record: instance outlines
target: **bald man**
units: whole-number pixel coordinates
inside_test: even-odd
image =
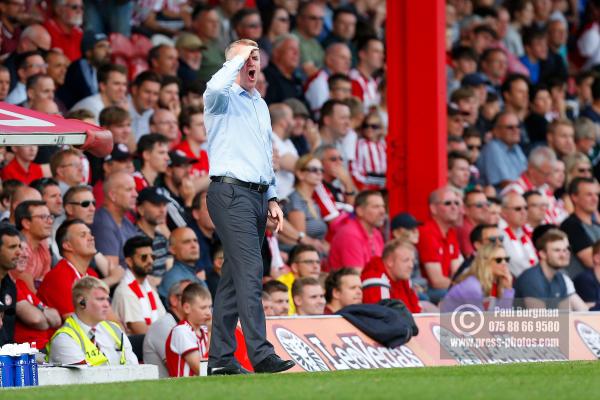
[[[502,204],[501,215],[507,225],[502,231],[504,237],[503,244],[506,251],[510,257],[509,268],[511,273],[517,278],[527,269],[538,264],[538,259],[536,250],[530,236],[524,228],[527,222],[527,217],[528,213],[527,206],[527,202],[522,195],[515,192],[509,192],[502,200]]]
[[[104,206],[97,209],[91,229],[93,234],[96,239],[97,250],[104,254],[111,263],[117,263],[122,266],[126,265],[124,259],[123,250],[123,246],[127,239],[136,235],[137,230],[133,224],[126,218],[126,213],[133,210],[136,203],[137,193],[135,189],[134,179],[126,172],[120,171],[114,173],[107,178],[104,184]]]
[[[427,278],[429,286],[428,294],[431,301],[437,304],[445,294],[451,282],[451,278],[463,261],[463,257],[460,252],[457,234],[455,228],[460,223],[462,211],[462,199],[456,191],[447,187],[443,187],[432,192],[429,197],[429,202],[430,219],[419,228],[420,238],[418,245],[419,258],[423,269],[423,275]]]
[[[169,241],[169,252],[173,255],[174,259],[173,267],[164,274],[158,289],[159,295],[163,300],[167,298],[168,292],[172,285],[184,280],[189,280],[193,282],[197,282],[205,286],[204,281],[199,278],[199,275],[196,271],[195,265],[200,257],[200,250],[196,234],[192,229],[185,227],[179,227],[172,231]]]
[[[9,222],[15,226],[14,212],[18,205],[25,201],[34,200],[42,200],[42,197],[39,191],[31,187],[27,186],[19,186],[15,191],[12,197],[10,207],[10,213]]]

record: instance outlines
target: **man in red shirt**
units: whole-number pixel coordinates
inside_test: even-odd
[[[431,217],[420,229],[420,239],[418,245],[419,256],[423,275],[429,282],[428,296],[433,303],[437,303],[445,294],[451,282],[451,277],[462,263],[463,259],[460,250],[455,228],[460,220],[462,202],[460,196],[453,190],[447,187],[443,187],[432,192],[429,197],[429,206]]]
[[[383,197],[379,191],[363,191],[356,196],[355,203],[355,217],[348,219],[344,226],[340,228],[332,239],[328,265],[332,269],[338,269],[346,267],[362,269],[372,257],[382,255],[384,244],[383,236],[380,230],[384,223],[386,212]]]
[[[44,22],[44,26],[48,31],[51,37],[53,48],[61,48],[66,56],[73,62],[81,57],[81,49],[80,49],[83,33],[80,27],[83,22],[83,18],[84,8],[82,0],[58,0],[53,2],[54,6],[54,16],[48,19]]]
[[[190,106],[183,109],[179,119],[180,129],[186,137],[175,149],[180,150],[189,158],[198,160],[199,161],[191,166],[192,176],[200,177],[204,177],[208,182],[209,163],[207,151],[202,148],[207,140],[206,130],[204,124],[204,113],[202,108],[194,106]]]
[[[363,291],[363,303],[370,304],[376,303],[383,299],[394,299],[401,300],[412,313],[417,313],[421,312],[421,308],[417,295],[411,286],[410,279],[414,264],[415,251],[415,247],[409,242],[396,239],[387,243],[384,249],[382,257],[374,257],[364,268],[361,275]]]
[[[325,315],[333,314],[345,307],[350,305],[362,303],[363,295],[360,274],[357,270],[349,268],[344,268],[330,273],[325,282],[325,296],[326,304],[324,312]]]
[[[466,193],[464,199],[465,214],[462,225],[456,228],[461,252],[465,258],[472,255],[475,251],[470,240],[470,235],[475,226],[487,223],[488,217],[489,204],[485,193],[479,190],[473,190]]]
[[[1,177],[3,181],[12,179],[20,181],[29,186],[31,182],[44,176],[42,168],[40,165],[33,162],[38,152],[38,147],[34,145],[30,145],[28,146],[15,146],[12,150],[14,154],[13,160],[6,165],[2,170]]]
[[[143,136],[139,139],[137,147],[137,152],[141,162],[141,169],[133,174],[137,192],[141,191],[144,187],[154,186],[158,177],[166,172],[169,162],[168,146],[169,140],[163,135],[156,133],[152,133]]]
[[[46,275],[37,293],[40,300],[50,307],[56,308],[64,320],[74,312],[71,290],[74,283],[83,277],[89,275],[98,278],[97,273],[88,266],[96,253],[95,240],[90,230],[82,220],[75,219],[63,223],[57,231],[56,236],[57,245],[61,254],[64,258]]]

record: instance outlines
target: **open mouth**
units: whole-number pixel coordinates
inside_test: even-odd
[[[256,76],[256,70],[249,70],[248,73],[249,78],[252,80],[254,80]]]

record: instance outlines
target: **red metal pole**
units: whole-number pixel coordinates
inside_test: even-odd
[[[387,177],[391,217],[402,211],[409,211],[422,220],[428,216],[427,198],[429,193],[446,182],[447,170],[446,147],[447,143],[446,116],[445,24],[445,0],[414,1],[410,0],[387,0],[387,63],[389,130],[387,141],[388,145],[388,170]]]

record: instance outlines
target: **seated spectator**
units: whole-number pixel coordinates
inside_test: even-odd
[[[164,183],[163,188],[167,191],[169,202],[167,209],[167,227],[172,230],[178,227],[189,226],[192,220],[192,218],[186,210],[190,208],[197,189],[194,185],[194,180],[191,173],[192,166],[197,163],[196,159],[187,157],[179,149],[169,152],[170,161],[164,176]]]
[[[558,158],[565,159],[563,158],[576,152],[576,148],[574,139],[575,135],[574,127],[572,122],[565,118],[560,118],[553,121],[549,126],[546,135],[546,140],[549,146],[556,154]]]
[[[82,185],[71,188],[64,194],[65,213],[65,218],[59,218],[60,223],[77,219],[82,220],[89,228],[93,223],[96,207],[96,202],[93,194],[89,186]],[[109,261],[102,253],[98,251],[90,263],[90,268],[96,271],[105,283],[112,288],[120,282],[124,272],[124,270],[118,263]],[[52,244],[52,250],[53,256],[57,259],[62,258],[55,239]]]
[[[271,300],[273,309],[273,316],[289,316],[289,309],[290,305],[289,300],[289,291],[286,285],[281,282],[277,280],[267,281],[263,286],[263,291],[271,296]]]
[[[329,258],[329,267],[334,270],[346,267],[361,269],[367,264],[372,257],[382,255],[384,244],[383,236],[380,230],[384,223],[385,217],[385,206],[382,194],[376,191],[362,191],[355,198],[355,215],[347,220],[338,230],[332,240]]]
[[[545,84],[539,84],[534,86],[530,92],[531,111],[524,121],[524,125],[530,142],[534,145],[546,142],[545,141],[549,123],[552,121],[552,100],[549,89]]]
[[[118,106],[123,108],[127,108],[127,71],[124,66],[116,64],[104,64],[99,68],[97,73],[98,87],[98,93],[83,98],[73,105],[71,111],[82,109],[87,109],[93,113],[96,124],[99,124],[99,116],[103,109],[112,106]]]
[[[467,152],[461,152],[453,151],[448,154],[448,185],[463,194],[466,191],[469,184],[470,176],[470,162]]]
[[[312,277],[318,280],[321,270],[321,263],[318,252],[313,246],[304,244],[299,244],[290,251],[288,263],[291,271],[278,277],[277,280],[285,284],[288,289],[289,305],[289,315],[294,315],[296,312],[292,297],[292,286],[296,279],[307,277]]]
[[[299,156],[297,151],[293,143],[290,138],[294,125],[293,111],[286,103],[274,103],[269,106],[272,128],[272,133],[271,137],[273,144],[279,155],[279,167],[276,172],[277,193],[282,198],[287,198],[293,190],[294,184],[294,169]]]
[[[489,244],[478,249],[473,262],[467,272],[459,277],[456,283],[450,288],[440,304],[441,312],[452,312],[462,305],[471,304],[482,310],[490,310],[500,308],[511,308],[515,293],[512,287],[513,278],[508,267],[508,263],[510,259],[502,246],[497,244]]]
[[[573,281],[562,271],[568,267],[570,254],[568,238],[565,233],[557,229],[550,229],[537,240],[540,258],[540,263],[534,267],[528,269],[519,276],[515,283],[515,298],[522,299],[522,306],[526,308],[556,308],[573,311],[587,311],[588,307],[575,291]]]
[[[148,60],[149,70],[158,74],[162,77],[169,76],[176,76],[178,67],[178,56],[177,49],[169,43],[162,43],[151,48],[148,54]]]
[[[519,145],[520,137],[520,132],[519,121],[516,114],[509,112],[501,112],[497,117],[492,131],[493,139],[484,146],[480,155],[478,167],[485,182],[498,188],[518,179],[527,166],[527,161],[523,152]]]
[[[268,317],[275,316],[273,312],[273,308],[271,298],[271,296],[267,293],[263,291],[261,295],[261,301],[265,317]]]
[[[61,192],[57,181],[51,178],[43,178],[32,182],[31,182],[30,186],[34,188],[40,192],[43,201],[45,201],[47,206],[55,221],[64,214],[63,201]]]
[[[170,246],[169,251],[173,255],[174,259],[173,267],[164,274],[160,284],[157,289],[161,298],[165,299],[168,293],[168,289],[174,284],[182,280],[188,280],[199,283],[204,285],[203,280],[197,276],[195,266],[200,256],[198,241],[196,236],[192,229],[184,227],[173,230],[169,239]]]
[[[206,48],[202,50],[202,61],[198,77],[199,80],[206,82],[211,78],[214,73],[220,69],[225,60],[224,49],[221,45],[220,41],[223,36],[220,29],[220,18],[217,10],[213,7],[201,4],[197,4],[194,8],[192,15],[192,30],[202,41]]]
[[[490,244],[501,245],[504,239],[499,228],[498,228],[497,224],[487,224],[480,224],[474,227],[469,236],[470,243],[474,251],[468,256],[465,259],[461,265],[452,277],[452,282],[456,282],[457,278],[464,274],[470,267],[475,257],[477,250],[483,246]]]
[[[200,362],[208,358],[209,340],[209,335],[212,319],[212,299],[210,293],[206,287],[196,283],[191,283],[183,290],[181,298],[183,317],[171,331],[165,343],[166,366],[170,377],[198,376],[200,371]]]
[[[330,100],[345,101],[352,97],[352,81],[347,75],[343,74],[334,74],[329,77],[327,82],[328,86]]]
[[[510,192],[502,200],[502,217],[506,223],[506,227],[502,231],[504,248],[510,257],[509,267],[512,274],[518,278],[523,272],[538,263],[538,259],[534,245],[529,235],[525,229],[527,221],[527,204],[523,196],[514,192]]]
[[[95,239],[87,225],[81,220],[68,220],[60,226],[56,234],[56,242],[63,259],[47,274],[39,288],[37,295],[45,304],[58,310],[64,320],[74,312],[70,290],[74,283],[87,275],[98,278],[98,274],[91,268],[90,264],[96,253]]]
[[[196,266],[197,268],[207,270],[207,283],[214,297],[216,287],[211,286],[211,281],[209,277],[214,266],[215,256],[218,250],[221,249],[220,241],[215,233],[215,227],[208,212],[206,201],[207,191],[205,190],[197,193],[192,201],[191,214],[194,221],[190,226],[196,234],[198,239],[200,250],[200,258]]]
[[[268,83],[267,93],[265,97],[267,104],[282,102],[289,98],[295,98],[304,102],[304,98],[302,90],[302,82],[296,74],[296,70],[300,65],[300,47],[298,39],[290,34],[278,37],[273,44],[272,56],[268,65],[263,71]]]
[[[131,117],[132,130],[137,141],[142,136],[150,133],[150,119],[154,111],[157,106],[161,83],[161,76],[154,72],[150,71],[145,71],[136,76],[131,85],[131,93],[128,111]]]
[[[596,241],[593,246],[593,268],[587,268],[575,277],[573,281],[574,281],[575,288],[577,293],[590,309],[594,307],[594,311],[597,311],[600,304],[600,241]]]
[[[596,138],[598,134],[598,127],[593,121],[585,117],[580,117],[575,122],[575,143],[577,152],[581,152],[587,156],[592,160],[596,161],[596,157],[598,156],[598,147],[596,143]]]
[[[284,34],[290,34],[291,19],[290,15],[284,7],[275,5],[273,8],[269,8],[263,15],[263,36],[257,41],[261,50],[263,50],[269,58],[272,52],[272,45],[276,38]]]
[[[136,235],[137,230],[125,215],[129,212],[134,209],[137,196],[134,180],[128,173],[121,171],[114,173],[108,177],[104,185],[104,191],[105,203],[103,207],[97,209],[91,229],[98,244],[98,251],[104,254],[112,264],[124,266],[123,246],[126,240]]]
[[[298,39],[300,46],[300,65],[305,76],[309,77],[316,73],[323,65],[324,53],[323,48],[317,39],[323,29],[324,7],[320,4],[307,2],[309,3],[301,3],[298,8],[296,18],[296,28],[293,33]]]
[[[549,207],[546,199],[539,191],[534,190],[525,192],[523,196],[526,201],[527,207],[527,222],[524,228],[527,234],[531,236],[531,234],[536,227],[546,223],[546,212]]]
[[[6,222],[16,226],[16,222],[15,215],[16,209],[21,203],[25,201],[30,200],[42,201],[41,193],[35,189],[31,187],[22,184],[15,187],[13,193],[10,198],[9,218]],[[6,181],[4,184],[6,185]]]
[[[44,201],[36,200],[27,200],[18,205],[15,211],[15,226],[20,231],[23,236],[23,256],[28,260],[26,264],[15,270],[11,274],[14,279],[20,279],[24,281],[30,289],[35,292],[44,278],[50,270],[51,264],[51,258],[48,241],[52,234],[52,225],[54,218],[50,212]]]
[[[167,304],[166,304],[168,312],[156,321],[151,324],[144,337],[143,346],[143,363],[150,364],[158,366],[159,378],[165,378],[169,376],[166,364],[165,344],[168,336],[173,328],[184,318],[183,307],[182,309],[181,299],[183,291],[192,281],[187,280],[183,280],[171,286],[168,291]]]
[[[28,185],[33,181],[41,178],[45,176],[42,166],[34,162],[35,159],[38,152],[38,146],[32,145],[28,145],[26,146],[16,146],[11,149],[15,157],[10,162],[3,167],[0,175],[2,180],[3,181],[15,179]]]
[[[167,207],[169,200],[165,195],[164,189],[155,187],[146,187],[140,192],[137,199],[137,208],[138,218],[136,225],[138,232],[152,241],[151,245],[153,257],[152,269],[148,277],[154,287],[158,286],[161,278],[166,272],[172,261],[168,253],[168,237],[161,232],[166,223]]]
[[[343,43],[348,46],[352,53],[352,64],[355,65],[357,61],[356,46],[353,40],[356,32],[357,18],[356,13],[349,7],[339,7],[334,10],[332,18],[332,30],[322,42],[323,47],[327,49],[331,45],[335,43]]]
[[[44,27],[48,30],[52,40],[51,47],[62,49],[65,55],[72,61],[78,60],[85,51],[79,47],[83,46],[83,33],[80,27],[83,23],[84,9],[83,0],[69,0],[67,1],[59,1],[53,2],[53,9],[52,17],[48,18],[44,23]]]
[[[333,272],[328,275],[325,281],[325,295],[326,305],[323,313],[327,315],[336,313],[344,307],[355,304],[361,304],[363,299],[362,285],[359,272],[356,269],[344,268]]]
[[[386,145],[382,128],[382,122],[378,112],[374,111],[367,114],[360,128],[360,136],[356,144],[356,153],[354,158],[350,163],[350,170],[356,186],[358,190],[379,190],[385,188],[387,165]]]
[[[207,141],[207,135],[204,123],[204,112],[202,107],[192,106],[186,106],[182,111],[179,118],[179,127],[185,138],[175,149],[184,152],[187,158],[198,160],[191,167],[192,176],[202,178],[200,186],[208,184],[208,179],[209,165],[208,154],[205,148]]]
[[[135,136],[132,130],[132,121],[127,108],[123,108],[116,106],[111,106],[103,109],[99,115],[99,125],[111,131],[113,135],[113,140],[115,144],[125,144],[130,152],[135,152],[137,141],[135,140]]]
[[[421,307],[417,296],[415,292],[411,287],[410,278],[414,265],[414,260],[416,249],[411,243],[397,239],[387,243],[382,256],[372,258],[362,271],[361,276],[363,292],[363,303],[370,304],[378,303],[382,299],[394,299],[401,300],[412,313],[417,313],[421,312]]]
[[[322,218],[319,208],[313,198],[316,187],[321,184],[323,168],[321,162],[312,155],[305,155],[296,161],[295,170],[295,174],[296,178],[295,189],[288,197],[288,201],[285,206],[285,213],[286,217],[294,228],[300,232],[299,240],[311,245],[315,247],[320,254],[326,255],[329,251],[329,244],[324,240],[327,232],[327,224]]]
[[[292,295],[293,301],[296,311],[296,315],[302,316],[307,315],[323,315],[326,303],[323,289],[318,280],[312,277],[306,277],[295,280],[292,289]]]
[[[324,67],[317,71],[317,73],[309,77],[305,85],[305,96],[307,101],[310,106],[313,113],[317,115],[321,107],[330,97],[330,91],[328,83],[329,77],[337,74],[341,74],[347,76],[351,68],[352,56],[348,45],[341,43],[332,43],[326,50],[324,60]]]
[[[202,52],[206,47],[198,36],[192,33],[186,32],[182,32],[176,37],[175,46],[179,56],[178,64],[177,77],[183,81],[192,81],[196,80],[202,61]]]
[[[2,224],[0,228],[0,294],[2,302],[2,310],[0,317],[0,345],[4,345],[10,343],[14,343],[14,338],[16,318],[17,292],[17,288],[9,273],[17,268],[21,258],[21,244],[20,233],[12,225],[6,224]]]
[[[461,200],[457,193],[448,187],[444,187],[436,190],[431,193],[428,200],[431,218],[420,228],[420,237],[418,247],[419,256],[423,275],[428,281],[429,286],[428,295],[432,303],[438,303],[445,294],[451,282],[451,278],[461,264],[463,260],[460,250],[455,228],[459,221],[460,214]]]
[[[378,106],[380,102],[380,95],[378,91],[378,81],[375,77],[375,73],[379,71],[384,65],[384,45],[382,41],[373,36],[363,38],[357,47],[358,55],[358,62],[355,68],[350,71],[349,75],[352,80],[352,95],[358,97],[363,103],[365,112],[373,106]]]
[[[150,118],[150,131],[156,134],[159,134],[165,137],[169,140],[169,150],[174,149],[179,143],[181,139],[181,134],[178,128],[177,115],[170,110],[163,108],[157,108]]]
[[[565,64],[561,57],[548,48],[548,40],[546,28],[540,28],[534,24],[533,26],[524,28],[522,34],[525,53],[519,60],[527,67],[530,77],[532,83],[545,82],[551,77],[567,78],[568,74]]]
[[[69,148],[59,151],[52,156],[50,160],[50,167],[53,177],[59,184],[63,196],[70,187],[77,186],[84,183],[84,175],[82,158],[86,159],[79,151],[73,148]]]
[[[134,173],[134,168],[133,161],[134,155],[130,152],[125,144],[114,144],[111,154],[105,157],[102,163],[102,175],[96,182],[92,188],[97,207],[102,207],[104,204],[104,185],[107,178],[114,173],[119,172],[124,172],[130,175]]]
[[[568,272],[569,276],[575,277],[583,271],[593,267],[593,244],[600,239],[600,225],[596,218],[599,200],[598,185],[597,181],[592,178],[576,178],[569,184],[569,195],[574,207],[573,213],[561,224],[561,228],[568,236],[572,253]]]
[[[478,189],[466,192],[464,199],[464,207],[465,213],[462,225],[456,229],[461,252],[466,259],[471,256],[475,250],[471,244],[470,237],[472,230],[478,225],[487,223],[489,217],[488,213],[489,207],[489,203],[484,193]]]
[[[28,51],[18,55],[16,61],[18,82],[8,95],[5,100],[7,103],[14,104],[20,104],[27,101],[26,84],[28,78],[38,74],[46,74],[46,64],[40,52],[36,51]]]
[[[29,77],[26,81],[26,92],[27,98],[24,103],[19,104],[19,106],[30,108],[34,105],[39,104],[40,101],[47,100],[54,100],[55,88],[54,82],[50,76],[45,74],[40,73]]]
[[[135,182],[137,192],[139,192],[144,188],[151,186],[155,186],[157,183],[162,181],[162,176],[166,171],[169,161],[169,156],[168,152],[169,146],[169,139],[162,135],[157,133],[153,133],[141,136],[137,144],[137,149],[138,157],[141,161],[141,165],[140,170],[135,172],[133,175]]]
[[[73,58],[68,54],[64,54],[72,61],[67,70],[64,84],[57,89],[56,96],[64,105],[68,109],[82,99],[99,92],[97,75],[99,68],[110,61],[110,45],[107,37],[103,32],[95,33],[91,31],[86,31],[81,41],[81,54]],[[80,48],[77,45],[77,52]]]
[[[126,241],[123,250],[127,266],[124,277],[115,290],[112,302],[115,313],[125,328],[128,334],[145,334],[149,326],[165,314],[165,309],[156,292],[147,278],[152,271],[154,258],[152,244],[152,240],[146,236],[134,236]]]
[[[64,325],[56,331],[47,347],[47,358],[49,362],[60,364],[97,366],[108,365],[137,365],[138,361],[127,336],[123,334],[119,326],[115,323],[107,320],[110,308],[109,288],[105,283],[92,276],[86,276],[77,281],[68,292],[62,294],[72,300],[72,306],[76,311],[66,319]]]

